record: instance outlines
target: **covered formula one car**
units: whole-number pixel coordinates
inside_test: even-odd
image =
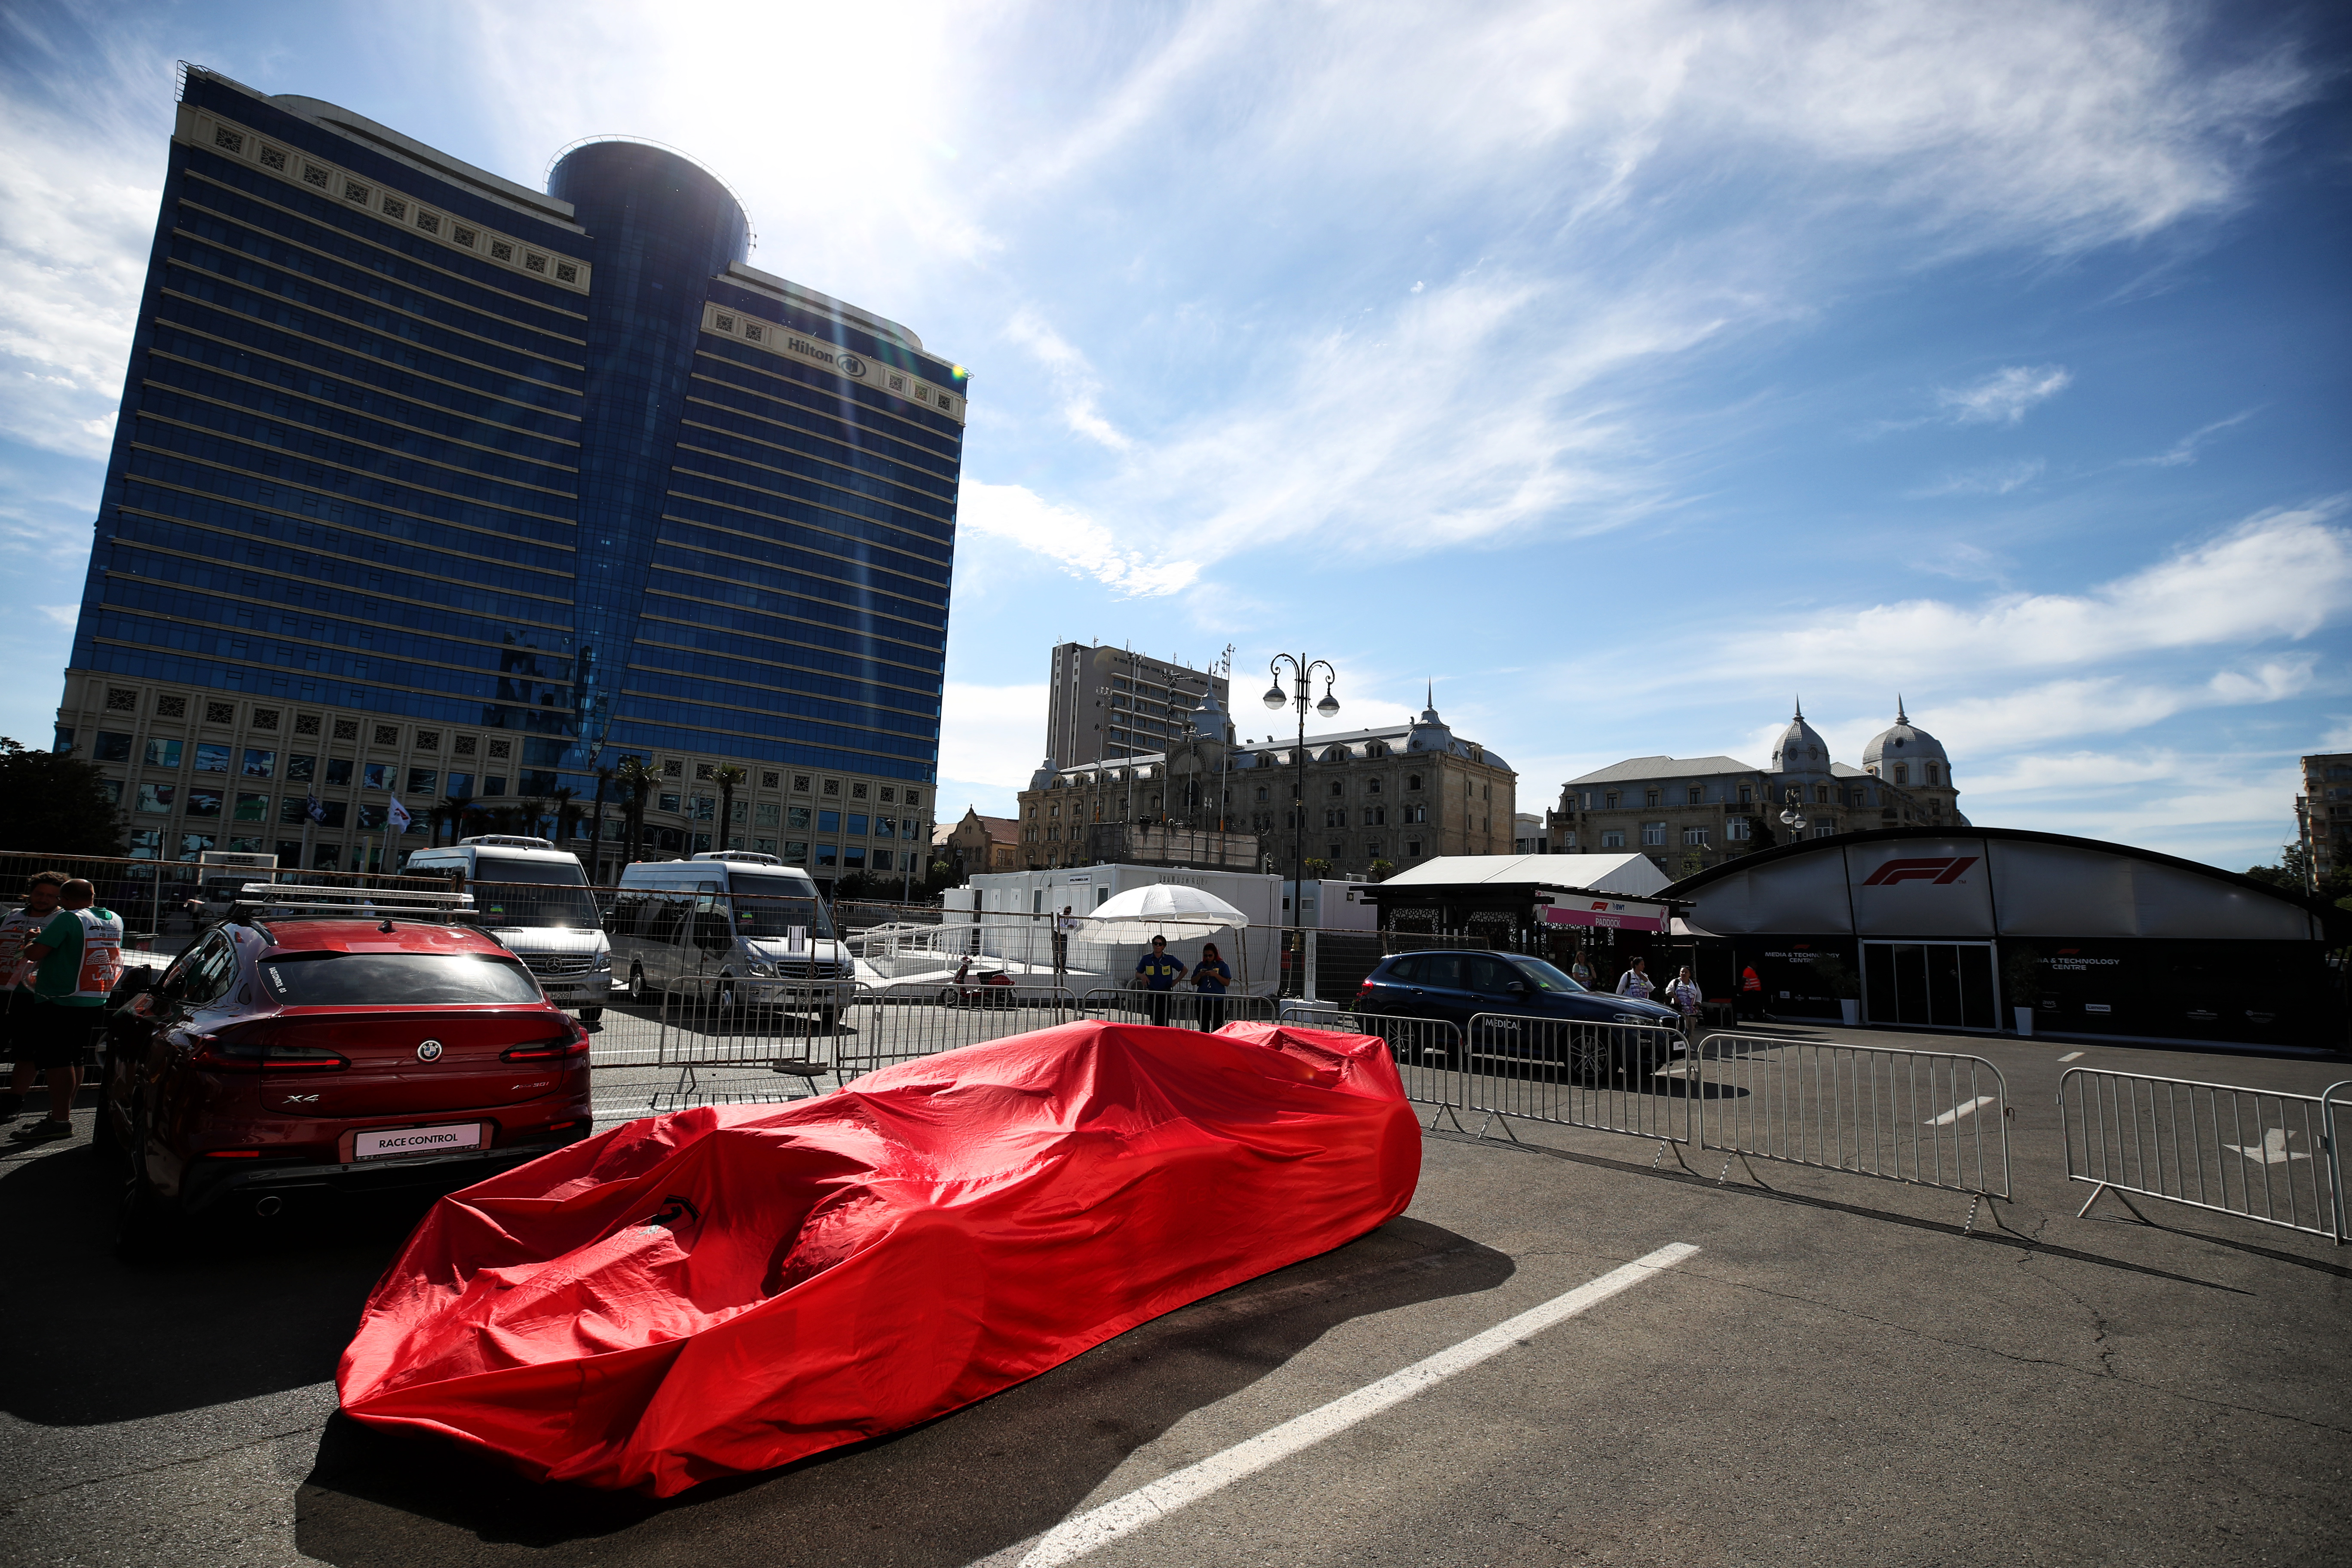
[[[343,1408],[360,1421],[445,1433],[541,1479],[670,1495],[705,1479],[764,1468],[909,1426],[1030,1378],[1154,1316],[1359,1237],[1407,1207],[1420,1172],[1420,1131],[1383,1044],[1375,1038],[1265,1025],[1233,1025],[1218,1034],[1086,1021],[969,1047],[871,1073],[834,1095],[782,1105],[698,1109],[626,1124],[440,1200],[373,1294],[337,1375]]]

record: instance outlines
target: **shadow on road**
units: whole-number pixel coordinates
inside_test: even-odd
[[[16,1265],[0,1271],[0,1316],[11,1341],[7,1378],[0,1381],[0,1407],[26,1421],[47,1426],[78,1426],[130,1421],[248,1398],[330,1380],[370,1289],[430,1200],[381,1202],[272,1223],[219,1221],[197,1228],[181,1255],[168,1263],[134,1268],[111,1255],[116,1184],[88,1145],[87,1128],[77,1143],[15,1163],[0,1175],[0,1211],[15,1215],[24,1250]]]
[[[1510,1258],[1422,1222],[1402,1217],[1354,1243],[1150,1322],[1025,1384],[912,1430],[754,1477],[708,1484],[670,1500],[532,1483],[436,1439],[388,1433],[336,1416],[297,1502],[297,1542],[306,1555],[342,1568],[412,1568],[418,1561],[606,1561],[614,1534],[632,1534],[631,1553],[694,1552],[732,1557],[749,1551],[777,1564],[886,1561],[913,1568],[956,1568],[1055,1525],[1128,1457],[1189,1413],[1217,1402],[1274,1371],[1342,1322],[1415,1303],[1494,1289],[1515,1272]]]

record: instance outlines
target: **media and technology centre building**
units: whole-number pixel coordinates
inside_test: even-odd
[[[596,139],[564,151],[538,194],[325,101],[258,91],[196,67],[184,72],[163,195],[58,719],[58,747],[102,766],[140,856],[192,858],[204,848],[272,850],[321,868],[391,862],[425,842],[426,810],[455,800],[504,807],[568,786],[587,805],[597,768],[635,753],[662,774],[646,816],[656,856],[731,846],[775,853],[828,879],[859,868],[897,875],[929,841],[967,376],[898,324],[748,266],[750,221],[723,182],[678,153],[629,139]],[[572,840],[601,880],[617,871],[619,813],[608,791],[606,844]],[[741,764],[733,823],[719,823],[719,768]],[[417,818],[407,837],[380,845],[394,796]]]

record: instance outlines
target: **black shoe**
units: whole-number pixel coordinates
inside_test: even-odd
[[[15,1130],[10,1135],[11,1142],[22,1144],[29,1144],[73,1137],[74,1130],[70,1121],[59,1121],[45,1116]]]

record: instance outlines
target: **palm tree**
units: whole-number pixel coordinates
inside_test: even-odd
[[[615,779],[625,792],[624,802],[625,828],[624,844],[625,859],[633,861],[641,858],[645,809],[647,796],[654,787],[657,774],[640,757],[632,754],[622,757],[614,771]]]
[[[423,814],[428,827],[428,847],[438,847],[442,826],[451,819],[451,814],[446,805],[436,804]]]
[[[732,847],[729,841],[733,823],[732,807],[737,788],[749,783],[749,773],[741,764],[729,763],[719,768],[713,775],[720,789],[720,805],[718,841],[720,848]]]
[[[457,843],[463,835],[465,818],[472,808],[472,802],[467,798],[452,795],[446,798],[444,809],[445,818],[451,826],[453,845]]]
[[[546,803],[542,798],[526,797],[518,803],[520,820],[519,831],[526,836],[540,837],[541,819],[546,816]]]
[[[604,808],[608,790],[614,780],[615,771],[611,765],[600,765],[593,770],[595,784],[593,812],[593,821],[591,858],[588,868],[591,880],[596,880],[602,855]]]
[[[573,840],[581,812],[576,803],[577,792],[570,787],[559,787],[550,792],[549,798],[553,805],[556,826],[555,841],[559,849],[563,848]]]

